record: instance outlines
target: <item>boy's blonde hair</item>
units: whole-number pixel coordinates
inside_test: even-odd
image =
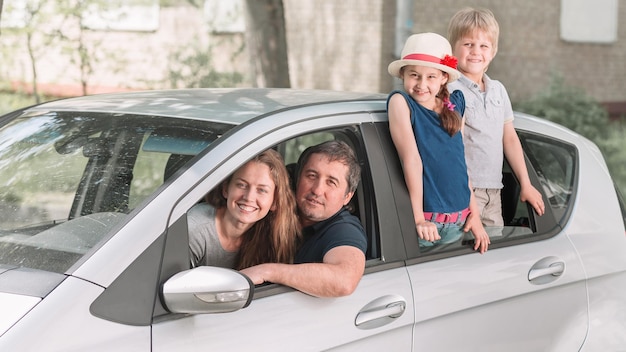
[[[485,32],[491,38],[494,54],[497,53],[499,32],[499,25],[491,11],[487,9],[476,9],[467,7],[457,12],[450,20],[448,30],[448,39],[453,47],[456,45],[457,41],[466,36],[470,36],[477,30]]]

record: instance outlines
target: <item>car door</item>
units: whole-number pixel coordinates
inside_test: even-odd
[[[367,112],[343,116],[328,116],[303,123],[291,123],[287,129],[270,128],[271,132],[242,147],[229,144],[246,139],[235,134],[216,147],[179,179],[198,172],[193,167],[202,165],[204,159],[215,159],[217,155],[224,162],[182,198],[172,213],[172,222],[168,235],[168,241],[175,241],[175,234],[186,228],[184,212],[209,189],[247,160],[252,155],[270,147],[275,147],[291,138],[302,137],[302,131],[321,132],[351,141],[363,166],[363,177],[357,193],[359,214],[371,241],[365,273],[355,292],[346,297],[332,298],[317,298],[283,286],[272,285],[255,288],[254,298],[248,307],[231,313],[180,316],[167,314],[155,318],[152,330],[153,351],[220,350],[246,351],[251,350],[290,351],[351,350],[380,350],[411,351],[411,337],[414,319],[412,290],[404,263],[406,256],[398,226],[398,219],[390,193],[389,177],[385,167],[379,167],[384,161],[377,134]],[[250,130],[258,135],[259,129],[251,125]],[[245,128],[237,132],[242,136],[249,132]],[[227,151],[233,153],[224,157],[218,155]],[[320,126],[327,126],[323,131]]]
[[[420,250],[411,217],[405,217],[403,226],[409,259],[407,266],[413,289],[416,320],[414,332],[414,351],[576,351],[582,345],[587,329],[587,297],[584,271],[576,251],[567,235],[567,229],[560,228],[559,221],[575,195],[570,195],[563,203],[545,202],[552,205],[542,217],[534,217],[523,203],[516,212],[527,212],[517,222],[524,225],[506,226],[502,229],[490,229],[492,244],[487,252],[482,255],[472,250],[472,238],[468,235],[462,243]],[[547,139],[539,138],[542,153],[553,153],[569,159],[549,165],[568,169],[554,170],[567,175],[568,189],[562,194],[571,194],[575,183],[576,161],[574,147]],[[398,162],[391,170],[396,194],[397,208],[410,207],[408,197],[399,197],[405,190],[400,166]],[[531,177],[537,189],[541,189],[537,175],[529,163]],[[390,164],[398,157],[390,153],[388,159]],[[387,135],[386,126],[381,126],[381,135]],[[555,185],[561,180],[546,180]]]

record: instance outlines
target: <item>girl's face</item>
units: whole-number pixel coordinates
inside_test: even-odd
[[[268,165],[254,161],[250,161],[235,172],[229,183],[223,190],[223,195],[226,199],[226,216],[232,221],[251,225],[263,218],[274,208],[274,201],[275,185]]]
[[[404,89],[413,99],[426,108],[434,110],[437,104],[436,98],[442,87],[448,80],[448,76],[442,71],[438,69],[424,66],[410,65],[402,67],[402,76]]]

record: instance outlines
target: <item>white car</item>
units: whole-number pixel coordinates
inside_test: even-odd
[[[472,250],[472,236],[458,243],[420,249],[401,167],[387,128],[386,95],[287,89],[193,89],[95,95],[50,102],[16,111],[0,118],[0,351],[525,351],[616,351],[626,347],[626,252],[625,209],[597,146],[576,133],[538,118],[517,113],[515,124],[524,149],[531,180],[544,196],[547,212],[539,218],[519,198],[519,186],[507,165],[503,166],[503,209],[506,227],[491,230],[493,243],[483,256]],[[331,139],[345,140],[355,149],[364,170],[352,207],[365,227],[369,242],[365,274],[353,295],[339,298],[317,298],[277,284],[254,287],[245,276],[231,269],[204,267],[190,269],[186,214],[206,193],[255,154],[272,147],[284,155],[286,164],[293,163],[307,146]]]

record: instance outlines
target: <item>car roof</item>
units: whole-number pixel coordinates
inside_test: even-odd
[[[306,105],[343,101],[370,100],[383,100],[387,98],[385,94],[296,89],[278,88],[198,88],[196,89],[174,89],[101,94],[56,100],[28,108],[26,112],[55,111],[118,113],[144,115],[152,115],[209,120],[219,122],[239,124],[258,116],[275,111]]]
[[[192,89],[172,89],[98,94],[57,100],[36,105],[25,109],[25,113],[40,113],[46,111],[86,112],[165,116],[177,118],[204,120],[230,124],[240,124],[259,116],[274,112],[308,105],[325,104],[344,101],[370,101],[385,102],[388,94],[308,89],[278,88],[194,88]],[[540,131],[568,141],[580,140],[581,136],[562,126],[540,118],[515,111],[515,126],[517,130]]]

